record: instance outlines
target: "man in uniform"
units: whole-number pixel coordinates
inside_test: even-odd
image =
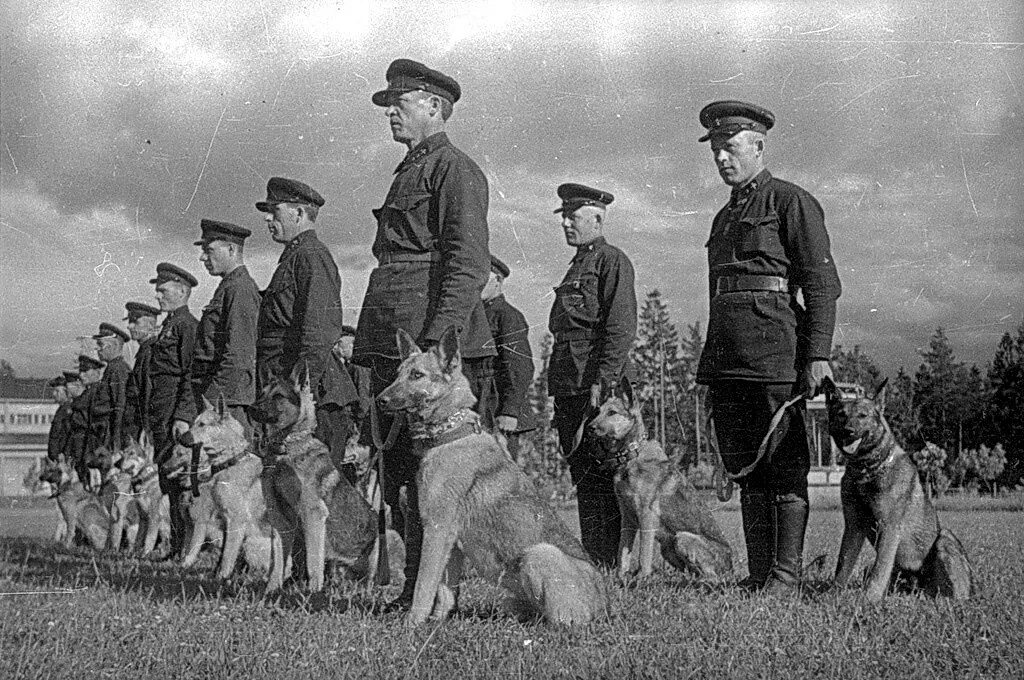
[[[494,423],[497,429],[505,435],[512,458],[517,459],[520,433],[532,430],[533,414],[527,399],[527,393],[533,377],[534,368],[528,336],[529,327],[522,312],[507,302],[503,290],[503,282],[510,274],[509,266],[491,254],[491,267],[488,281],[481,293],[489,326],[497,354],[493,359],[493,369],[495,392]]]
[[[74,467],[82,484],[89,488],[91,484],[88,468],[85,464],[88,448],[92,442],[90,417],[92,403],[104,371],[105,363],[86,354],[79,354],[78,365],[80,393],[72,397],[71,408],[71,427],[68,462]],[[79,389],[73,386],[70,392],[73,396]]]
[[[176,423],[171,427],[176,407],[191,391],[190,371],[198,322],[188,309],[188,301],[192,290],[198,283],[194,276],[185,270],[170,263],[159,263],[156,269],[157,277],[149,281],[156,286],[156,298],[162,311],[166,313],[159,333],[153,344],[149,359],[149,376],[148,423],[153,439],[155,461],[159,467],[161,490],[169,496],[171,509],[171,556],[179,554],[188,533],[187,496],[176,479],[169,478],[163,464],[171,457],[176,435],[187,430]]]
[[[131,338],[127,332],[113,324],[104,322],[100,324],[98,333],[92,337],[97,343],[97,354],[100,360],[107,363],[102,378],[91,400],[90,413],[90,423],[91,439],[89,443],[89,451],[101,446],[112,452],[122,449],[129,434],[128,430],[125,426],[126,394],[127,385],[131,371],[122,355],[124,344]]]
[[[67,388],[67,378],[69,374],[65,373],[49,381],[48,385],[51,389],[52,398],[58,407],[51,420],[48,435],[47,457],[54,461],[58,460],[67,443],[71,426],[70,415],[70,398]],[[75,380],[77,380],[77,374],[75,374]]]
[[[734,101],[717,101],[703,108],[699,117],[707,132],[699,141],[710,141],[713,158],[723,181],[733,189],[729,202],[714,218],[708,247],[710,306],[708,333],[698,368],[697,383],[710,385],[710,405],[725,470],[734,474],[753,464],[753,470],[739,480],[749,576],[740,584],[753,590],[767,586],[774,593],[794,592],[800,583],[804,537],[808,515],[807,480],[809,457],[800,404],[786,410],[761,461],[755,457],[775,413],[796,395],[811,396],[831,370],[828,364],[840,287],[820,204],[806,190],[773,177],[764,167],[766,132],[774,125],[774,114],[760,106]]]
[[[232,415],[246,428],[247,436],[252,432],[246,408],[254,402],[256,394],[256,338],[260,299],[259,291],[243,261],[244,241],[251,233],[249,229],[225,222],[203,219],[201,223],[201,239],[194,244],[203,248],[200,260],[212,276],[222,278],[211,300],[203,310],[196,333],[191,366],[191,390],[185,392],[177,405],[174,416],[177,429],[187,429],[204,406],[204,398],[214,405],[222,396]]]
[[[637,311],[632,263],[622,251],[607,243],[602,233],[608,205],[615,199],[610,193],[578,184],[561,184],[556,191],[563,204],[555,213],[561,213],[561,222],[567,244],[577,250],[566,275],[555,291],[556,295],[549,318],[549,329],[554,337],[548,380],[549,393],[554,397],[554,419],[563,453],[568,461],[572,478],[577,490],[579,520],[583,546],[598,565],[609,568],[615,565],[619,538],[620,516],[613,486],[613,471],[603,470],[582,442],[582,428],[601,403],[602,384],[617,385],[623,376],[632,379],[632,367],[627,357],[636,335]]]
[[[130,336],[138,345],[134,362],[126,390],[126,419],[131,437],[137,440],[144,429],[148,431],[149,396],[151,391],[149,369],[150,358],[155,340],[159,332],[157,321],[161,309],[142,303],[129,301],[125,306],[127,313],[126,319]]]
[[[358,398],[348,374],[330,359],[332,346],[342,332],[342,309],[339,272],[330,251],[317,237],[315,226],[319,211],[326,201],[317,191],[300,181],[273,176],[268,182],[266,200],[256,203],[256,209],[263,213],[272,239],[285,246],[277,268],[263,296],[259,310],[256,364],[258,379],[261,387],[273,374],[288,380],[296,368],[308,375],[316,402],[317,438],[330,446],[336,432],[348,432],[352,426],[346,406]]]
[[[385,110],[393,140],[406,146],[409,151],[395,171],[395,176],[382,207],[373,211],[378,224],[372,251],[379,263],[371,273],[354,341],[353,362],[371,369],[372,391],[375,396],[395,379],[400,361],[395,332],[401,328],[414,337],[422,349],[435,345],[450,325],[459,331],[464,371],[478,400],[477,411],[486,417],[492,382],[488,358],[495,354],[480,294],[487,278],[489,263],[487,214],[488,190],[486,178],[476,163],[450,143],[444,128],[462,91],[455,79],[409,59],[398,59],[386,69],[387,88],[372,95],[372,102]],[[407,431],[397,432],[393,445],[385,455],[383,491],[397,528],[404,523],[406,552],[405,581],[402,593],[393,605],[399,608],[410,606],[418,569],[422,536],[415,479],[418,464]],[[380,417],[376,431],[379,446],[392,430],[392,418]],[[402,520],[398,501],[400,487],[406,486],[409,514]]]

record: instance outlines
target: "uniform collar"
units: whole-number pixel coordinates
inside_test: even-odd
[[[730,202],[735,203],[744,200],[763,186],[771,179],[771,175],[767,169],[764,169],[759,173],[747,184],[741,188],[734,188],[731,193]]]
[[[190,314],[187,303],[167,313],[163,323],[166,324],[171,320],[178,317]]]
[[[606,238],[602,235],[585,245],[579,246],[573,260],[574,261],[581,259],[597,248],[606,244]]]
[[[279,259],[279,263],[285,259],[285,257],[305,243],[318,240],[317,238],[315,229],[308,229],[301,232],[284,246],[285,247]]]
[[[446,132],[441,131],[434,134],[428,137],[415,147],[409,151],[400,164],[395,169],[394,174],[398,173],[408,165],[413,163],[423,158],[439,148],[450,145]]]
[[[505,298],[503,293],[500,293],[492,298],[484,301],[484,306],[487,307],[504,302]]]
[[[247,269],[245,264],[241,264],[230,272],[222,277],[222,281],[226,281],[230,279],[246,276],[247,274]]]

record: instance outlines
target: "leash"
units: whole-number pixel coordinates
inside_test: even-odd
[[[754,470],[762,461],[768,452],[771,439],[789,408],[806,399],[805,395],[800,394],[783,403],[774,413],[770,421],[768,429],[759,446],[755,459],[736,473],[730,473],[725,468],[723,459],[719,450],[713,480],[718,498],[722,503],[731,500],[735,481],[744,478]],[[709,413],[709,421],[713,415]]]
[[[378,557],[375,575],[375,585],[389,585],[391,581],[390,574],[390,564],[387,541],[387,521],[385,504],[383,496],[384,464],[384,451],[389,450],[393,447],[402,428],[404,417],[400,414],[396,414],[392,421],[386,441],[382,441],[381,437],[378,407],[374,399],[370,406],[371,435],[375,451],[376,483],[379,498],[378,511]]]

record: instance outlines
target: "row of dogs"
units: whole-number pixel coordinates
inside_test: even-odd
[[[472,409],[475,399],[462,372],[458,336],[451,328],[436,346],[424,352],[401,330],[397,338],[403,358],[396,380],[377,397],[382,410],[405,415],[420,461],[417,480],[423,533],[422,553],[409,619],[414,624],[447,616],[454,607],[466,560],[477,573],[508,589],[513,611],[563,624],[583,624],[608,615],[609,598],[604,579],[572,533],[512,459],[502,439],[483,429]],[[193,565],[205,540],[223,545],[217,576],[229,578],[239,557],[267,574],[267,592],[278,590],[289,573],[293,538],[302,534],[309,589],[322,589],[326,560],[342,565],[353,579],[372,579],[381,547],[372,505],[335,469],[326,446],[315,438],[314,401],[307,381],[295,376],[266,385],[252,413],[270,432],[264,458],[256,457],[242,427],[223,406],[207,405],[181,443],[201,448],[205,461],[199,494],[191,506],[195,527],[183,564]],[[972,592],[971,566],[957,537],[940,525],[933,506],[925,495],[912,459],[897,445],[884,418],[884,393],[844,404],[833,384],[825,381],[831,433],[848,458],[841,491],[845,523],[835,581],[843,586],[855,579],[854,566],[865,541],[874,542],[877,556],[865,582],[868,599],[881,600],[896,576],[912,577],[927,592],[964,599]],[[626,381],[608,389],[599,411],[589,422],[586,435],[615,472],[615,489],[623,516],[618,571],[621,579],[652,574],[657,543],[665,562],[699,580],[720,581],[732,573],[732,555],[722,530],[683,473],[655,442],[646,439],[639,406]],[[67,522],[69,545],[75,526],[93,533],[99,501],[83,500],[77,515],[64,510],[74,485],[66,466],[60,469],[58,501]],[[133,451],[114,463],[132,486],[129,498],[140,499],[150,474]],[[146,527],[163,527],[166,500],[153,495]],[[161,529],[147,529],[142,551],[150,550]],[[120,511],[105,524],[115,534]],[[195,480],[185,460],[176,469]]]

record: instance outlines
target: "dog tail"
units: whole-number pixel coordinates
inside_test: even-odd
[[[939,534],[932,549],[933,573],[931,580],[938,594],[960,600],[968,599],[973,591],[973,570],[963,546],[953,532],[945,528],[940,528]]]
[[[520,585],[524,602],[533,612],[541,614],[550,622],[568,625],[585,624],[607,615],[608,598],[603,579],[595,567],[586,561],[571,557],[555,546],[547,543],[539,543],[528,548],[524,554],[520,566]]]

